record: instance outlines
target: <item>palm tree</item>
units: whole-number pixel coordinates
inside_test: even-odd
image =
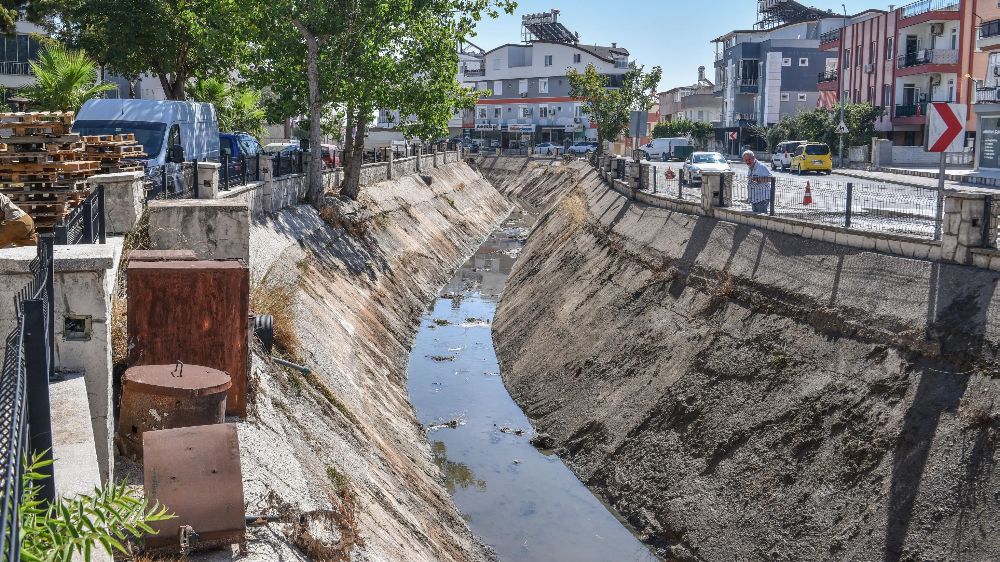
[[[202,102],[212,103],[216,109],[221,131],[243,131],[259,137],[264,135],[265,112],[261,104],[261,96],[259,92],[240,84],[232,85],[217,78],[210,77],[197,79],[187,87],[187,94],[190,99]]]
[[[57,43],[51,41],[42,49],[37,60],[29,63],[37,81],[23,90],[25,96],[33,101],[33,108],[41,110],[77,111],[86,100],[102,97],[104,92],[115,89],[116,85],[112,83],[99,83],[97,77],[97,64],[83,52],[68,49]]]

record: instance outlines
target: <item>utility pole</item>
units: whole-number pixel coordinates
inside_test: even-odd
[[[844,15],[842,28],[840,32],[841,36],[841,65],[839,78],[838,82],[840,83],[839,91],[840,103],[840,124],[845,124],[845,106],[846,102],[843,90],[844,72],[843,64],[847,25],[847,12],[846,5],[842,3],[842,7]],[[843,169],[844,163],[843,153],[844,145],[844,133],[839,133],[839,167]]]

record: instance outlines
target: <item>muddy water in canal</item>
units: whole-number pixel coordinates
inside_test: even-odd
[[[473,532],[505,561],[649,561],[657,558],[584,486],[556,455],[540,451],[529,443],[533,435],[530,423],[503,386],[490,332],[496,305],[510,269],[527,235],[532,215],[516,208],[506,222],[491,235],[445,287],[431,310],[422,320],[409,361],[408,376],[409,393],[419,419],[427,429],[435,460],[446,477],[446,485]]]

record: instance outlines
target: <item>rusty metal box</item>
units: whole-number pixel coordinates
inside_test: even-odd
[[[192,549],[207,548],[242,542],[245,537],[245,510],[240,455],[236,426],[231,424],[216,424],[145,432],[143,436],[145,498],[151,503],[158,502],[178,517],[150,525],[159,533],[145,538],[146,547],[175,549],[178,545],[182,527],[189,527],[198,537],[192,545]]]
[[[211,261],[130,261],[127,270],[128,305],[127,326],[130,365],[154,365],[173,364],[179,361],[220,370],[229,374],[232,382],[226,402],[226,414],[246,417],[249,358],[249,271],[243,262],[235,260]]]

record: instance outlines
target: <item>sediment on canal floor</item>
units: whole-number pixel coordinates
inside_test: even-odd
[[[447,492],[425,436],[409,402],[405,378],[408,352],[422,312],[451,274],[507,214],[511,205],[482,176],[462,162],[427,171],[429,183],[414,175],[364,188],[360,202],[333,200],[321,215],[307,205],[284,211],[251,227],[251,260],[256,303],[276,310],[292,324],[282,337],[285,357],[305,364],[313,371],[307,375],[278,366],[255,353],[249,418],[238,427],[249,514],[279,512],[287,522],[252,534],[248,560],[304,559],[401,561],[426,560],[478,561],[491,559],[489,553],[472,535]]]
[[[1000,548],[1000,482],[996,470],[1000,437],[1000,386],[995,365],[1000,333],[996,273],[862,251],[646,206],[611,192],[584,162],[573,163],[579,181],[549,201],[513,270],[496,314],[494,338],[506,385],[538,430],[551,434],[561,455],[586,484],[592,485],[669,560],[856,560],[991,559]],[[523,158],[480,162],[480,169],[508,191],[531,189],[517,180]],[[567,169],[522,174],[536,187],[566,177]]]

